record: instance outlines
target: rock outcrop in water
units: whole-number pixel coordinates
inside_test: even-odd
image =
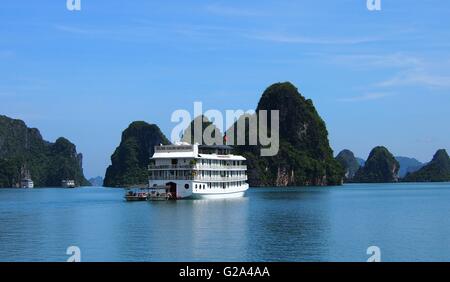
[[[380,146],[374,148],[371,152],[364,166],[359,169],[356,173],[354,179],[353,177],[353,182],[366,183],[390,183],[398,181],[398,173],[400,166],[398,162],[390,152],[384,147]]]
[[[148,180],[148,167],[150,160],[154,153],[154,147],[161,144],[165,145],[170,144],[169,140],[166,138],[157,125],[151,124],[141,121],[134,121],[122,134],[122,138],[120,144],[111,157],[111,164],[107,169],[104,181],[104,186],[109,187],[125,187],[135,185],[147,184]]]
[[[342,151],[336,156],[336,160],[341,164],[345,171],[345,180],[347,181],[352,180],[358,170],[361,166],[359,162],[355,157],[353,152],[349,150],[346,149]]]
[[[333,157],[333,152],[329,145],[328,134],[325,123],[318,114],[311,100],[303,97],[298,91],[296,87],[289,82],[273,84],[265,90],[258,104],[256,111],[268,110],[268,120],[271,121],[270,110],[279,110],[279,125],[280,144],[278,155],[271,157],[262,157],[260,153],[263,146],[259,143],[255,146],[248,145],[235,147],[236,152],[246,157],[248,165],[249,184],[254,187],[259,186],[314,186],[337,185],[342,184],[344,172],[341,166]],[[268,131],[270,136],[271,128],[269,123]],[[236,133],[237,122],[234,128]],[[246,132],[248,133],[248,126]]]
[[[14,119],[4,116],[0,116],[0,187],[18,187],[22,177],[30,176],[34,183],[35,187],[57,187],[61,186],[61,181],[65,179],[75,180],[76,185],[88,186],[89,182],[85,178],[83,174],[82,163],[82,155],[77,153],[75,145],[68,140],[62,137],[57,139],[55,143],[48,142],[43,139],[38,129],[34,128],[28,128],[22,120]]]
[[[407,182],[445,182],[450,181],[450,159],[445,149],[441,149],[436,152],[431,162],[426,165],[419,170],[415,172],[407,174],[403,181]]]

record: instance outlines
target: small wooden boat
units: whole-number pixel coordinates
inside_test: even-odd
[[[173,199],[173,195],[169,192],[170,188],[171,187],[163,186],[154,186],[156,187],[149,188],[149,194],[147,200],[150,201],[165,201]]]
[[[127,189],[127,191],[124,197],[126,201],[146,201],[149,195],[148,191],[144,191],[147,189]]]

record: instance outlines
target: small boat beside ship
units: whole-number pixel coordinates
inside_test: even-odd
[[[174,199],[174,196],[170,192],[170,187],[166,186],[155,186],[157,187],[143,188],[130,188],[126,189],[125,197],[124,197],[126,201],[165,201]]]
[[[126,189],[125,198],[126,201],[146,201],[149,195],[148,188],[129,188],[131,189]]]

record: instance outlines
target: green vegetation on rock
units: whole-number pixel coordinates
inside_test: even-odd
[[[141,121],[135,121],[123,132],[121,142],[111,157],[111,164],[107,169],[104,181],[104,186],[109,187],[126,187],[136,185],[147,184],[148,180],[148,167],[150,160],[154,153],[154,147],[161,144],[166,145],[170,143],[161,131],[158,126]]]
[[[219,129],[218,129],[206,116],[202,115],[195,118],[185,130],[181,141],[191,144],[208,145],[215,145],[223,143],[223,135]],[[205,135],[212,140],[211,144],[206,144],[204,137]],[[198,126],[201,131],[195,133],[195,126]]]
[[[280,142],[279,153],[272,157],[261,157],[260,152],[262,147],[259,141],[257,146],[248,145],[242,146],[235,146],[235,151],[247,158],[249,181],[250,186],[314,186],[339,185],[343,183],[344,172],[340,164],[333,157],[333,152],[329,145],[328,134],[325,123],[319,115],[310,99],[305,99],[290,82],[273,84],[263,93],[256,110],[258,116],[260,110],[268,110],[268,121],[271,120],[270,110],[279,110],[279,128]],[[271,126],[269,122],[268,130],[269,137],[271,133]],[[237,132],[237,122],[234,127],[234,132]],[[247,136],[249,130],[247,125]],[[238,143],[234,139],[234,144]]]
[[[398,162],[390,152],[384,147],[380,146],[374,148],[371,152],[364,166],[359,169],[356,173],[354,179],[353,177],[353,182],[366,183],[389,183],[398,181],[398,173],[400,166]]]
[[[403,181],[407,182],[445,182],[450,181],[450,159],[445,149],[439,149],[435,154],[431,162],[426,165],[419,170],[415,172],[407,174]]]
[[[0,187],[18,187],[22,178],[29,174],[33,181],[36,187],[57,187],[61,186],[61,181],[65,179],[75,180],[77,185],[86,186],[90,185],[83,175],[82,164],[82,155],[77,153],[75,145],[68,140],[62,137],[58,139],[53,143],[48,142],[43,139],[38,129],[32,128],[28,128],[23,121],[4,116],[0,116]]]
[[[351,180],[355,175],[359,168],[361,167],[359,162],[355,157],[353,152],[349,150],[343,150],[336,156],[336,160],[341,164],[345,171],[345,179],[347,180]]]

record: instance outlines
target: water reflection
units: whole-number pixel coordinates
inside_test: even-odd
[[[244,259],[242,254],[247,248],[247,241],[249,237],[248,231],[249,205],[249,198],[239,198],[237,199],[205,200],[194,200],[190,202],[192,205],[192,216],[191,214],[193,235],[192,246],[192,254],[195,259],[201,261],[238,261]]]
[[[313,191],[294,189],[275,191],[271,189],[260,190],[257,197],[252,197],[251,205],[252,215],[249,226],[250,232],[253,236],[248,242],[248,255],[247,260],[254,261],[319,261],[326,256],[327,250],[326,246],[328,233],[330,224],[326,215],[327,211],[327,200],[323,201],[320,206],[315,203],[318,197],[325,199],[327,191]],[[265,205],[272,208],[261,209],[261,205]]]

